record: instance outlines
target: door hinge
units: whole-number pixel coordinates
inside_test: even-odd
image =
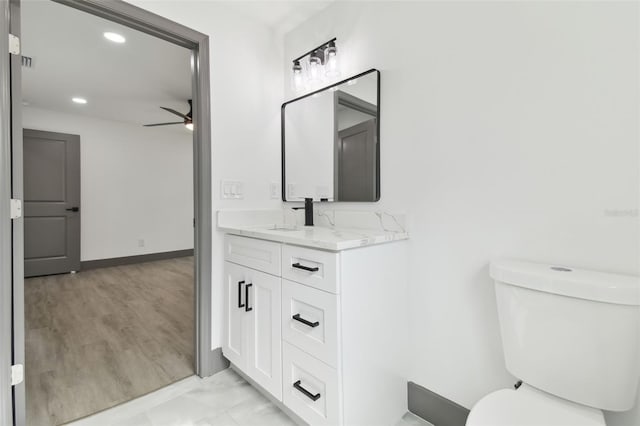
[[[9,53],[15,55],[20,55],[20,38],[12,34],[9,34]]]
[[[11,365],[11,385],[14,386],[19,384],[23,382],[24,378],[24,366],[21,364]]]
[[[11,219],[17,219],[21,217],[22,217],[22,201],[19,199],[11,199],[10,202],[10,213]]]

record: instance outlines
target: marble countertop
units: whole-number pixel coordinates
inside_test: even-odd
[[[338,251],[409,239],[409,235],[405,232],[386,231],[382,230],[329,228],[329,227],[316,226],[312,227],[275,224],[271,225],[251,226],[218,226],[220,230],[232,234],[296,245],[333,251]]]

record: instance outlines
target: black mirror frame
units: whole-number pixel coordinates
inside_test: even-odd
[[[381,74],[379,70],[373,68],[317,90],[283,103],[281,107],[281,196],[283,203],[292,201],[286,199],[285,160],[285,110],[286,106],[292,103],[325,91],[334,87],[339,86],[353,80],[375,72],[377,75],[377,116],[376,131],[377,135],[376,154],[376,168],[377,172],[376,179],[376,199],[369,202],[375,202],[379,201],[381,197],[380,180],[381,171],[380,162],[380,117],[381,105],[380,100]],[[363,202],[361,201],[352,201],[355,202]],[[334,202],[340,202],[339,200]]]

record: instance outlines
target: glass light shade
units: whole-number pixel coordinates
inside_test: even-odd
[[[331,45],[326,49],[325,56],[326,60],[325,65],[325,70],[326,76],[331,78],[338,77],[340,74],[337,52],[335,45]]]
[[[292,87],[294,91],[299,92],[304,89],[304,84],[303,71],[301,66],[299,62],[295,61],[293,66],[292,83]]]
[[[193,123],[192,122],[190,123],[185,124],[185,126],[188,130],[193,131],[194,127]]]
[[[309,61],[309,82],[315,83],[319,82],[321,78],[321,69],[322,65],[319,57],[312,56]]]

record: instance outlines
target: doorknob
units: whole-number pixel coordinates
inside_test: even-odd
[[[70,208],[67,208],[66,211],[78,212],[79,211],[79,207],[74,207]]]

